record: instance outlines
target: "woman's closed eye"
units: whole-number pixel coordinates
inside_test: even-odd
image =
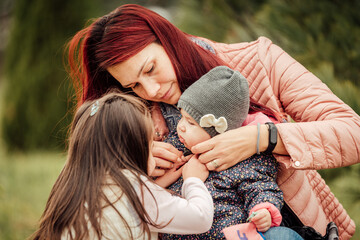
[[[145,72],[148,74],[152,72],[153,72],[154,68],[154,65],[151,65],[150,69],[149,69]]]

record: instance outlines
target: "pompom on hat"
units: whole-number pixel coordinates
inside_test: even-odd
[[[240,127],[248,114],[249,108],[249,88],[247,80],[237,71],[235,71],[225,66],[219,66],[214,68],[204,75],[185,90],[181,96],[177,104],[178,108],[184,109],[189,115],[193,117],[195,121],[209,133],[211,137],[228,130],[234,129]]]

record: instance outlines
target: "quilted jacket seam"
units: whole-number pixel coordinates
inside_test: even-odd
[[[344,162],[343,153],[342,145],[340,144],[339,143],[339,148],[341,161],[341,166],[344,166]],[[336,132],[333,128],[333,126],[330,127],[332,128],[335,135],[338,141],[339,142],[340,142],[340,137],[338,136],[337,131]],[[353,138],[352,134],[351,137]],[[328,165],[329,167],[329,164]]]
[[[299,128],[299,132],[300,131],[302,135],[304,140],[305,140],[306,145],[310,153],[311,153],[312,159],[314,159],[314,156],[313,151],[312,153],[310,146],[309,148],[309,143],[308,143],[306,138],[305,135],[305,134],[302,128]],[[311,168],[314,168],[314,160],[312,160],[312,164]]]
[[[319,130],[320,138],[321,142],[323,151],[325,156],[325,160],[327,164],[327,168],[328,168],[330,164],[329,165],[329,160],[327,159],[329,159],[326,151],[326,147],[323,140],[322,132],[320,131]],[[313,158],[315,162],[315,160],[317,158]]]

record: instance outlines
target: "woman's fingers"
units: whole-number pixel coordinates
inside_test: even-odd
[[[221,171],[233,166],[239,162],[253,155],[256,151],[256,136],[257,130],[256,126],[245,126],[240,128],[231,130],[228,131],[196,145],[191,149],[194,154],[199,154],[199,159],[202,163],[206,164],[207,168],[212,170]],[[216,165],[210,162],[214,161],[218,164]]]
[[[153,144],[152,151],[153,157],[155,160],[156,167],[153,173],[152,174],[153,177],[163,176],[165,173],[167,169],[171,169],[174,165],[174,163],[182,162],[182,156],[183,158],[182,152],[178,150],[174,147],[171,144],[162,142],[154,141]]]
[[[191,150],[193,154],[203,154],[214,148],[213,138],[210,139],[205,141],[204,141],[192,147]]]
[[[158,168],[169,169],[173,167],[175,165],[171,162],[163,159],[162,158],[154,157],[157,169]]]
[[[152,149],[152,153],[155,159],[156,158],[157,158],[172,162],[177,162],[181,161],[182,153],[182,152],[178,150],[174,147],[171,144],[162,142],[154,141],[154,143]]]
[[[220,163],[219,159],[214,159],[216,160],[213,160],[205,164],[208,170],[210,171],[214,171],[219,169],[221,165],[221,161]]]

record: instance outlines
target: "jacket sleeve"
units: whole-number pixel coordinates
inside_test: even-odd
[[[253,99],[275,111],[288,114],[295,122],[277,124],[278,131],[290,156],[275,155],[278,161],[284,163],[286,167],[301,169],[323,169],[340,167],[360,163],[360,117],[347,105],[342,101],[319,79],[279,47],[263,36],[257,40],[249,43],[226,44],[213,42],[203,39],[215,49],[217,55],[235,69],[239,70],[248,80]]]
[[[277,124],[278,131],[290,157],[277,156],[278,161],[284,162],[289,167],[304,169],[308,168],[313,169],[319,169],[332,168],[346,166],[360,162],[360,117],[347,105],[336,96],[331,91],[325,84],[309,71],[280,48],[274,44],[268,39],[264,38],[260,38],[258,51],[260,60],[265,68],[270,80],[271,87],[285,112],[291,116],[295,123],[285,123]]]

